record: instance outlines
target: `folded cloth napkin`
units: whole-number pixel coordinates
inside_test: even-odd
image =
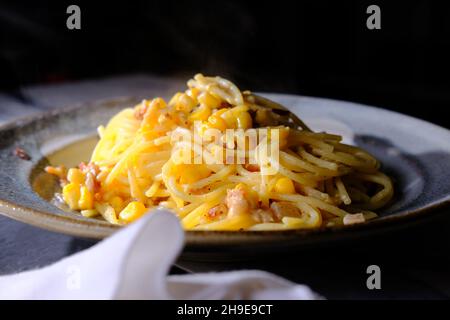
[[[250,270],[214,273],[203,273],[183,275],[168,275],[169,268],[174,262],[183,247],[184,233],[177,218],[171,213],[165,210],[155,210],[112,236],[87,249],[44,268],[0,277],[0,299],[316,299],[320,297],[304,285],[299,285],[264,271]]]

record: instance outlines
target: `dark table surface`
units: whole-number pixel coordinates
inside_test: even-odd
[[[198,272],[250,268],[267,270],[296,282],[307,284],[315,291],[330,299],[450,299],[450,210],[428,219],[417,222],[399,230],[341,243],[334,243],[329,246],[306,250],[275,258],[265,257],[261,260],[225,262],[200,262],[179,260],[170,273]],[[173,79],[163,79],[142,75],[95,80],[54,86],[44,86],[25,88],[18,94],[0,94],[0,123],[16,117],[70,104],[94,99],[125,95],[152,95],[152,91],[169,91],[182,85],[180,81]],[[8,274],[44,266],[57,261],[64,257],[94,245],[95,241],[77,238],[40,229],[0,216],[0,275]],[[381,268],[381,290],[368,290],[366,284],[367,277],[366,268],[373,263]]]

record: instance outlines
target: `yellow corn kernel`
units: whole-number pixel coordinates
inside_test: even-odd
[[[98,216],[100,214],[97,210],[93,209],[90,209],[86,210],[81,210],[82,217],[83,216],[88,218],[92,218]]]
[[[50,174],[54,175],[61,179],[67,178],[66,177],[66,170],[64,166],[59,166],[55,167],[51,166],[46,166],[45,169],[46,172]]]
[[[209,127],[217,129],[221,131],[225,131],[227,129],[227,125],[225,121],[219,116],[215,114],[214,114],[208,118],[208,123]]]
[[[63,187],[63,198],[67,205],[73,210],[77,210],[79,209],[80,191],[80,185],[75,183],[69,183]]]
[[[130,202],[120,213],[119,216],[120,220],[122,220],[126,222],[130,222],[134,221],[142,216],[147,210],[143,203],[135,201],[132,201],[134,202]]]
[[[180,183],[183,184],[190,184],[207,177],[211,174],[211,171],[205,167],[201,166],[201,167],[192,170],[188,170],[181,175],[180,179]]]
[[[206,121],[211,114],[211,109],[207,106],[203,104],[201,105],[189,115],[189,119],[191,122],[198,121]]]
[[[84,183],[85,181],[85,176],[81,170],[77,168],[72,168],[68,170],[67,178],[69,182],[80,184]]]
[[[202,92],[197,98],[200,103],[206,105],[212,109],[218,108],[219,107],[221,103],[220,99],[217,98],[206,92]]]
[[[237,115],[236,119],[238,128],[247,129],[252,127],[252,120],[250,114],[247,112],[241,112],[241,113]]]
[[[192,99],[197,100],[198,97],[200,93],[200,90],[197,88],[191,88],[186,91],[186,94],[189,95]]]
[[[224,119],[226,123],[227,127],[227,128],[234,129],[236,128],[236,117],[232,111],[233,110],[229,109],[227,110],[221,114],[222,119]],[[219,109],[218,113],[220,111]]]
[[[279,147],[283,147],[287,145],[288,138],[289,134],[289,127],[281,127],[279,131]]]
[[[213,113],[213,115],[220,116],[226,112],[230,110],[230,108],[222,108],[218,110]]]
[[[278,193],[292,194],[295,193],[295,188],[293,183],[292,180],[286,177],[281,177],[283,178],[278,179],[274,187],[275,192]]]
[[[175,109],[179,111],[183,111],[187,113],[192,111],[196,104],[195,100],[185,93],[178,93],[174,95],[174,97],[170,100],[169,105],[175,106]]]
[[[124,207],[124,203],[123,199],[119,196],[113,196],[109,201],[110,205],[113,207],[116,212],[118,212],[122,211]]]
[[[177,111],[178,110],[186,112],[191,112],[192,110],[196,105],[196,101],[186,94],[183,94],[179,97],[177,107]]]
[[[211,170],[208,169],[205,165],[191,164],[181,164],[174,166],[175,171],[174,174],[180,177],[180,183],[183,184],[189,184],[195,182],[199,180],[207,177],[211,174]]]
[[[81,186],[80,191],[80,198],[78,202],[78,205],[79,209],[84,210],[92,209],[93,207],[93,195],[88,189],[86,186]]]

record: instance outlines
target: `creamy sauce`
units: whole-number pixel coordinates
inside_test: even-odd
[[[99,140],[97,136],[91,136],[83,139],[74,141],[68,139],[73,139],[73,137],[67,138],[62,138],[59,140],[44,145],[41,149],[46,157],[50,165],[63,165],[67,167],[65,168],[76,167],[81,161],[89,162],[90,157],[98,141]]]

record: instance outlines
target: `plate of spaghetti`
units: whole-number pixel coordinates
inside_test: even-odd
[[[102,101],[57,111],[4,126],[0,132],[3,143],[0,150],[5,164],[0,172],[2,188],[9,190],[0,194],[1,211],[11,217],[49,229],[84,237],[101,238],[159,208],[166,208],[178,217],[187,234],[187,247],[196,248],[264,243],[275,247],[283,243],[298,245],[380,229],[385,225],[402,224],[414,217],[430,215],[431,210],[448,204],[450,187],[445,182],[445,168],[449,168],[450,135],[447,130],[414,118],[381,109],[341,101],[276,94],[258,94],[242,90],[228,79],[197,74],[187,82],[187,87],[169,97],[124,98]]]

